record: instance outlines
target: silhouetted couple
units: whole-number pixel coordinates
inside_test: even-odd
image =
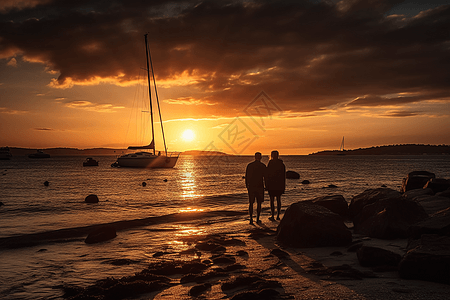
[[[267,166],[263,163],[261,161],[262,156],[260,152],[255,152],[255,161],[247,165],[245,177],[245,183],[248,191],[249,199],[249,206],[250,224],[253,224],[253,205],[256,199],[257,205],[256,223],[260,223],[261,206],[264,199],[264,185],[268,191],[270,199],[271,215],[270,220],[274,221],[275,206],[274,204],[275,198],[277,202],[277,220],[280,220],[281,204],[281,196],[285,190],[285,166],[282,160],[279,159],[279,152],[275,150],[271,152],[271,158]]]

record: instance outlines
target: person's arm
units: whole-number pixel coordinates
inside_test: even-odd
[[[245,175],[245,185],[248,189],[248,179],[249,167],[247,164]]]

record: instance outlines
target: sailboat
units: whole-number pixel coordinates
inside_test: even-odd
[[[341,145],[339,151],[337,155],[346,155],[344,147],[344,136],[342,139]]]
[[[122,167],[145,168],[173,168],[176,164],[179,155],[168,155],[163,126],[158,96],[157,92],[156,83],[151,57],[148,40],[148,34],[145,34],[145,43],[146,55],[148,88],[149,96],[152,137],[150,144],[141,146],[129,146],[128,150],[153,150],[149,152],[145,151],[140,151],[133,153],[123,155],[117,158],[117,161],[111,165],[113,166]],[[164,152],[163,155],[160,151],[156,154],[155,140],[154,135],[154,126],[153,113],[151,80],[153,84],[157,106],[160,119],[161,128],[164,145]]]

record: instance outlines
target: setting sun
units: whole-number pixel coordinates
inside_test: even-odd
[[[189,142],[193,140],[194,140],[195,136],[195,133],[190,129],[186,129],[183,133],[182,135],[182,139],[185,141]]]

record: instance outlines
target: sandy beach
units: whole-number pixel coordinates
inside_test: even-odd
[[[115,279],[114,285],[123,287],[119,291],[126,294],[130,291],[137,292],[136,286],[131,290],[132,285],[141,282],[143,274],[148,277],[152,269],[161,277],[165,271],[169,280],[152,292],[137,293],[129,296],[136,299],[447,299],[450,289],[448,285],[422,281],[400,279],[396,270],[384,270],[378,271],[360,266],[355,252],[349,252],[347,247],[293,248],[285,248],[277,243],[275,234],[278,223],[265,220],[260,224],[250,225],[244,216],[241,220],[235,221],[230,225],[237,230],[232,233],[222,232],[206,236],[184,236],[185,250],[177,252],[158,252],[154,254],[154,263],[134,276]],[[87,299],[93,295],[99,299],[122,299],[117,292],[112,297],[110,287],[100,291],[92,287],[76,290],[66,287],[66,299]],[[380,240],[354,235],[353,240],[361,241],[366,245],[381,247],[403,254],[408,240]],[[193,262],[205,266],[193,271],[170,272],[176,269],[180,270]]]

